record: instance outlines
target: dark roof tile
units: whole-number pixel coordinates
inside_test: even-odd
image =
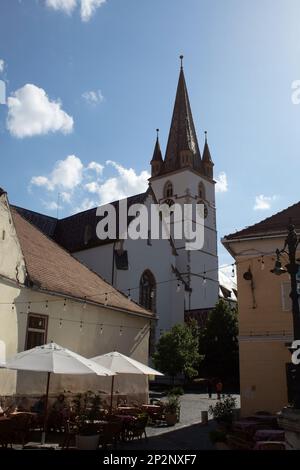
[[[275,234],[283,234],[287,233],[287,227],[290,221],[295,225],[296,229],[300,229],[300,202],[299,202],[265,219],[260,222],[248,227],[244,229],[228,235],[224,237],[224,241],[229,240],[248,238],[260,236],[265,236]]]

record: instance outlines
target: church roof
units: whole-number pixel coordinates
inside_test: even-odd
[[[23,218],[16,209],[11,208],[13,220],[18,238],[25,261],[26,269],[30,281],[33,285],[37,286],[39,290],[73,297],[82,300],[90,301],[97,304],[103,305],[105,301],[105,293],[109,293],[108,298],[108,305],[117,309],[151,316],[152,314],[145,309],[134,302],[129,300],[126,296],[114,288],[101,277],[89,269],[56,243],[44,234],[33,225]]]
[[[260,222],[236,232],[228,235],[223,239],[224,242],[228,241],[232,241],[236,239],[251,238],[260,236],[265,237],[269,235],[281,235],[287,234],[287,227],[290,221],[294,224],[297,230],[300,230],[300,201],[284,210],[277,213],[272,216],[265,219]]]
[[[101,218],[96,215],[97,207],[73,215],[60,220],[19,207],[14,207],[21,215],[45,234],[53,239],[57,243],[71,253],[85,249],[110,243],[114,241],[110,239],[104,240],[100,240],[97,236],[96,231],[96,227]],[[127,203],[128,209],[131,205],[143,203],[149,192],[148,191],[127,198]],[[119,228],[118,223],[119,219],[118,215],[119,201],[115,201],[111,203],[115,208],[117,220],[116,225],[117,239]],[[128,218],[128,223],[130,222],[131,218]]]
[[[188,93],[184,74],[183,67],[181,67],[180,72],[174,107],[171,124],[165,158],[165,162],[171,162],[175,169],[180,168],[180,153],[187,150],[191,151],[194,157],[194,163],[199,169],[201,161],[201,156],[198,144],[197,137],[192,114]]]

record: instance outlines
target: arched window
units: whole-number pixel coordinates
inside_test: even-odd
[[[206,199],[205,188],[203,182],[200,182],[198,188],[198,194],[199,198],[204,199]]]
[[[147,270],[142,274],[140,281],[140,304],[147,309],[155,313],[156,307],[156,284],[155,279],[151,271]]]
[[[84,233],[84,244],[87,245],[90,241],[92,238],[92,229],[91,224],[90,226],[89,224],[85,226]]]
[[[173,196],[173,184],[169,181],[165,184],[164,189],[164,196],[165,198],[169,198]]]

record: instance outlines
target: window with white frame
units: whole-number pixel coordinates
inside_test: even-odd
[[[46,344],[47,340],[47,336],[48,316],[31,313],[28,315],[27,328],[26,337],[25,350],[31,349],[37,346],[41,345]]]

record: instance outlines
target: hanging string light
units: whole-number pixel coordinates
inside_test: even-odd
[[[128,300],[131,300],[131,289],[128,289]]]
[[[265,265],[264,256],[262,256],[261,261],[261,270],[263,271],[265,269]]]
[[[101,324],[100,327],[100,335],[104,334],[103,333],[103,324]]]
[[[66,298],[64,300],[63,309],[64,313],[67,309],[67,302]]]
[[[62,318],[60,318],[59,323],[59,328],[62,328],[63,322],[62,323]]]
[[[206,272],[204,272],[203,279],[203,285],[205,286],[207,281],[206,276]]]
[[[119,335],[122,336],[123,334],[123,328],[121,325],[120,328]]]
[[[87,304],[86,299],[86,295],[84,298],[83,309],[86,309]]]
[[[179,282],[177,284],[176,291],[178,294],[181,290],[181,283]]]
[[[81,319],[80,324],[80,328],[79,326],[80,332],[81,334],[83,331],[83,323]]]
[[[108,295],[109,294],[105,293],[105,297],[104,304],[106,307],[108,304]]]
[[[30,313],[31,309],[31,302],[28,302],[27,311],[28,315]]]
[[[47,311],[48,308],[48,300],[46,300],[45,307]]]

